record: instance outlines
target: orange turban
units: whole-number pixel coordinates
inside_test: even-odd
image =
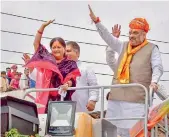
[[[147,33],[149,30],[150,29],[149,26],[148,21],[147,23],[146,19],[142,18],[137,18],[133,19],[130,23],[129,26],[131,29],[139,29],[143,30]]]

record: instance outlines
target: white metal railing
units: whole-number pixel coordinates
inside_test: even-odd
[[[148,130],[147,126],[148,120],[148,107],[149,105],[148,100],[149,100],[148,96],[148,92],[145,86],[141,85],[142,84],[133,83],[131,84],[120,84],[104,86],[94,86],[78,87],[71,87],[67,89],[70,90],[76,90],[93,89],[101,89],[101,107],[100,105],[101,109],[101,119],[104,119],[112,121],[117,120],[137,120],[144,119],[144,131],[145,137],[149,136],[148,135]],[[135,117],[119,118],[104,118],[104,90],[106,89],[115,88],[119,88],[121,87],[140,87],[144,90],[145,94],[145,105],[144,110],[145,108],[145,113],[144,117]],[[58,88],[49,88],[47,89],[28,89],[26,90],[24,95],[23,98],[24,99],[28,93],[29,94],[31,92],[42,92],[55,91],[60,89]]]

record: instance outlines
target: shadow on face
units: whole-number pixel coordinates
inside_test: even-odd
[[[78,60],[80,54],[78,50],[73,48],[74,47],[70,44],[69,43],[66,47],[66,55],[68,59],[76,61]]]
[[[59,60],[64,58],[65,50],[65,49],[62,45],[62,43],[61,45],[59,41],[56,41],[52,44],[51,49],[52,53],[55,58]]]
[[[1,77],[6,78],[6,74],[1,74]]]
[[[129,39],[131,46],[138,46],[143,43],[146,38],[146,32],[142,30],[138,29],[130,29],[129,34]]]
[[[62,60],[65,56],[65,52],[66,44],[64,40],[60,37],[55,37],[57,38],[53,38],[50,42],[50,46],[52,53],[52,54],[55,58],[57,60]]]
[[[24,73],[27,77],[29,74],[29,69],[25,69],[24,72]]]

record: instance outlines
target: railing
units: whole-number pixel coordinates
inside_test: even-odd
[[[119,120],[137,120],[144,119],[144,131],[145,137],[147,137],[148,133],[147,125],[148,121],[148,105],[149,107],[148,99],[149,101],[148,96],[148,92],[145,86],[144,86],[140,84],[134,83],[132,84],[119,84],[108,86],[94,86],[78,87],[71,87],[67,89],[70,90],[76,90],[93,89],[101,89],[101,107],[100,105],[101,111],[101,119],[104,119],[112,121]],[[119,118],[104,118],[104,91],[105,89],[116,88],[120,88],[123,87],[140,87],[144,90],[145,94],[145,113],[144,117],[135,117]],[[26,90],[25,95],[24,93],[23,100],[26,96],[26,95],[30,93],[31,92],[42,92],[55,91],[60,89],[57,88],[51,88],[47,89],[30,89]]]
[[[167,114],[164,119],[164,121],[165,127],[164,127],[160,124],[159,123],[155,125],[155,127],[151,129],[151,137],[158,137],[158,126],[159,128],[160,126],[161,130],[162,128],[165,133],[165,137],[169,137],[168,125],[168,121]],[[162,100],[165,100],[167,98],[166,95],[165,95],[161,92],[160,91],[154,92],[153,91],[152,87],[151,89],[150,87],[150,93],[149,91],[150,95],[150,108],[153,104],[153,97],[154,93],[155,93],[156,93],[158,97]]]

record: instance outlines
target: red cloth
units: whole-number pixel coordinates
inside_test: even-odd
[[[11,83],[11,87],[14,89],[19,89],[19,81],[20,80],[12,79]]]
[[[12,75],[11,71],[8,71],[7,76],[8,78],[12,78]]]

